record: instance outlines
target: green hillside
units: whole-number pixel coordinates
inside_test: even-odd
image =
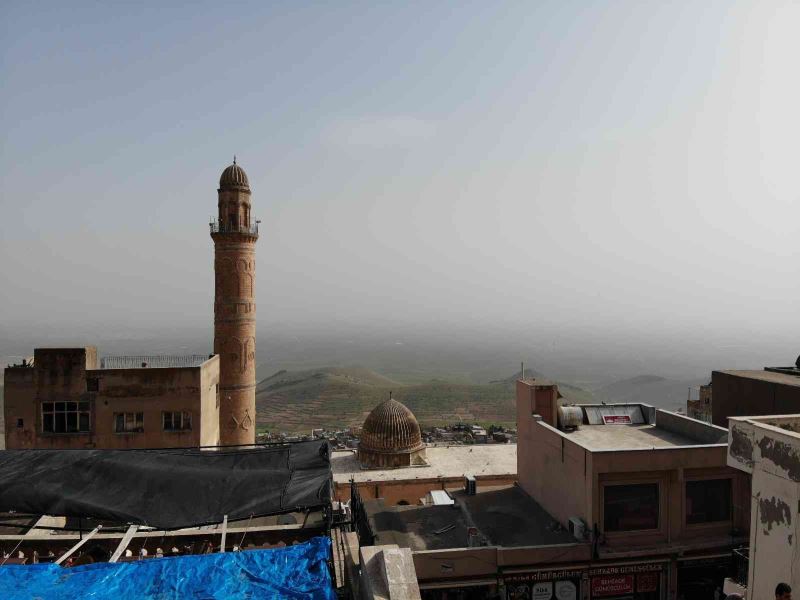
[[[434,379],[424,383],[402,384],[367,369],[359,368],[323,368],[298,371],[281,371],[258,383],[256,396],[259,428],[277,431],[308,431],[316,427],[338,428],[361,424],[372,408],[394,391],[392,395],[411,409],[423,426],[450,424],[461,421],[494,424],[513,425],[515,421],[514,390],[515,377],[483,384],[456,383]],[[566,401],[585,402],[591,399],[589,392],[561,383]]]

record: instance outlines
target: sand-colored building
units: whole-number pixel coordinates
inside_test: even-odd
[[[582,535],[593,544],[597,559],[606,560],[639,557],[662,567],[662,585],[671,590],[681,590],[687,599],[713,593],[731,567],[733,547],[747,539],[750,519],[750,478],[727,465],[727,430],[644,404],[560,406],[555,385],[548,382],[528,380],[517,382],[518,469],[520,486],[565,527],[582,530]]]
[[[214,331],[214,355],[181,357],[151,356],[98,358],[96,348],[37,348],[33,359],[5,368],[4,428],[6,448],[146,448],[253,444],[255,440],[255,245],[258,238],[258,222],[251,217],[251,192],[247,175],[235,161],[221,173],[218,190],[218,217],[209,224],[215,252]]]
[[[200,356],[108,357],[99,362],[96,347],[78,348],[36,348],[33,360],[5,368],[5,436],[7,449],[34,448],[157,448],[219,445],[220,437],[219,400],[219,356]]]
[[[218,193],[218,218],[210,223],[210,230],[214,245],[215,290],[214,303],[214,353],[220,356],[220,393],[221,443],[225,445],[251,444],[255,443],[256,419],[255,390],[256,386],[255,359],[256,327],[255,282],[255,245],[258,238],[258,222],[251,218],[251,191],[247,175],[234,159],[234,163],[226,168],[220,177]]]
[[[513,484],[516,480],[516,454],[517,448],[515,444],[482,444],[430,447],[426,449],[427,465],[392,469],[363,469],[354,451],[333,451],[331,461],[336,497],[346,502],[350,497],[350,480],[354,481],[363,499],[382,498],[387,505],[416,505],[431,491],[464,487],[464,475],[473,475],[480,486],[493,486]]]
[[[712,423],[712,411],[713,385],[710,383],[698,387],[689,389],[689,395],[687,399],[686,414],[691,418],[703,421],[708,423]],[[697,390],[696,397],[693,397],[694,390]]]

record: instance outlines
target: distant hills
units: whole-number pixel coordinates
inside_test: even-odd
[[[690,380],[679,380],[669,379],[655,375],[642,375],[615,382],[592,391],[596,400],[608,402],[639,402],[653,405],[657,407],[669,410],[675,410],[680,407],[685,409],[688,389],[709,382],[705,380],[700,379]]]
[[[512,387],[504,382],[481,385],[460,384],[437,380],[407,386],[364,368],[338,368],[280,371],[258,383],[256,397],[259,428],[282,431],[308,431],[316,427],[336,428],[360,425],[372,409],[392,392],[394,397],[408,406],[423,425],[435,425],[462,421],[505,424],[514,423],[514,396]]]
[[[424,383],[402,384],[368,369],[357,367],[348,368],[331,367],[296,371],[281,370],[258,383],[256,395],[259,428],[275,431],[308,431],[316,427],[333,428],[361,425],[371,409],[393,392],[393,397],[409,406],[423,426],[450,424],[460,422],[511,425],[515,424],[515,382],[520,374],[483,384],[456,383],[438,379],[432,379]],[[560,389],[566,400],[573,402],[591,402],[591,393],[561,382]],[[526,369],[526,376],[535,373]]]

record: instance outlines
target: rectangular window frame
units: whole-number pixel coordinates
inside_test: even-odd
[[[144,433],[144,413],[141,411],[127,411],[125,412],[114,412],[112,421],[114,433],[118,435],[126,435]]]
[[[735,484],[733,477],[722,475],[712,476],[700,476],[688,478],[684,481],[683,492],[683,526],[689,529],[702,528],[711,528],[731,525],[734,517],[734,499],[733,499]],[[689,502],[688,493],[690,484],[706,482],[712,481],[729,481],[730,491],[728,511],[728,518],[724,520],[706,521],[691,523],[689,521]]]
[[[630,481],[622,480],[614,480],[606,481],[601,484],[601,496],[600,500],[601,516],[601,521],[603,525],[603,534],[609,536],[627,536],[644,534],[644,535],[661,533],[663,522],[663,495],[664,487],[661,479],[639,479]],[[631,487],[645,485],[652,485],[656,486],[657,496],[657,514],[656,525],[654,528],[638,529],[620,529],[608,530],[606,527],[606,502],[607,488],[612,487],[619,487],[626,486]]]
[[[85,400],[70,400],[68,401],[46,401],[40,403],[40,430],[43,435],[85,435],[91,433],[92,422],[91,413],[91,403]]]
[[[162,411],[162,431],[169,433],[175,433],[188,432],[192,431],[192,413],[189,411]]]

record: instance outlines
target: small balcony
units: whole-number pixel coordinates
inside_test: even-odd
[[[251,235],[258,235],[258,229],[260,221],[257,221],[249,223],[221,223],[218,219],[210,220],[210,234],[219,233],[239,233]]]

